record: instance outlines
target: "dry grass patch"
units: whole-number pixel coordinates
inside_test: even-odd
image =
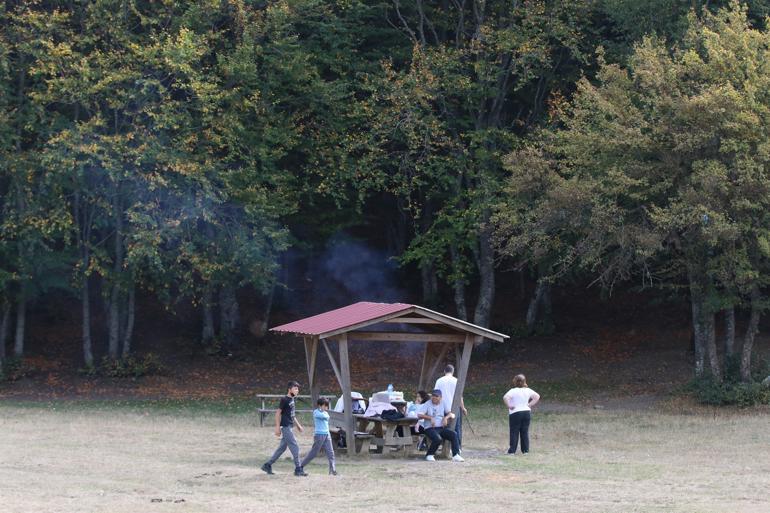
[[[526,456],[505,456],[507,429],[505,414],[484,406],[472,410],[475,436],[466,428],[465,463],[435,462],[390,457],[351,461],[340,457],[338,478],[327,477],[323,456],[308,467],[310,478],[293,478],[291,462],[282,460],[275,465],[278,475],[269,477],[257,469],[278,443],[269,428],[258,428],[256,415],[191,410],[182,413],[151,409],[21,407],[7,404],[0,405],[0,502],[3,512],[239,512],[362,511],[373,512],[462,510],[472,512],[518,511],[537,512],[769,512],[767,490],[770,485],[769,415],[740,412],[690,415],[589,411],[582,413],[534,414],[532,452]],[[299,438],[303,453],[309,449],[312,435],[307,432]]]

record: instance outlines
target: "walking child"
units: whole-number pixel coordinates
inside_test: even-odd
[[[276,410],[275,435],[281,438],[279,446],[269,460],[261,466],[261,470],[271,475],[273,474],[272,466],[288,448],[292,455],[295,466],[294,476],[308,476],[302,469],[299,457],[299,447],[293,432],[293,427],[296,426],[300,433],[305,431],[295,416],[295,398],[299,393],[299,384],[295,381],[290,381],[287,386],[287,395],[281,399],[278,410]]]
[[[328,412],[330,402],[325,398],[319,398],[317,402],[317,409],[313,410],[314,426],[314,442],[311,449],[304,458],[300,465],[303,472],[306,465],[316,457],[322,447],[325,451],[328,459],[330,475],[337,475],[335,461],[335,456],[328,425],[330,416]]]

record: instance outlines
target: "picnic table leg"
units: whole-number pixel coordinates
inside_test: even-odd
[[[383,431],[383,426],[382,422],[375,422],[372,430],[372,434],[373,434],[382,441],[382,445],[377,445],[375,451],[378,455],[384,452],[386,437]]]

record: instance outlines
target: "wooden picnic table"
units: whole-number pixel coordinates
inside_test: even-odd
[[[378,416],[366,416],[362,414],[353,414],[356,424],[354,438],[356,450],[364,454],[369,454],[368,447],[363,447],[365,443],[376,446],[374,453],[382,453],[386,447],[402,450],[404,456],[410,455],[415,448],[419,437],[413,437],[409,428],[417,423],[417,418],[404,418],[397,420],[388,420]],[[345,419],[343,413],[330,411],[330,427],[336,431],[345,429]],[[398,427],[403,427],[403,436],[399,436],[397,432]]]
[[[411,433],[410,428],[416,424],[419,419],[406,417],[396,420],[387,420],[379,416],[369,417],[359,414],[354,414],[357,424],[357,431],[366,432],[374,435],[370,443],[376,446],[376,453],[382,453],[385,447],[397,449],[403,449],[403,456],[409,456],[416,447],[417,439]],[[401,426],[403,435],[401,436],[396,432]]]

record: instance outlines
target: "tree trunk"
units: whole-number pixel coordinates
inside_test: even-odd
[[[535,331],[535,324],[537,324],[538,314],[540,310],[540,305],[543,305],[543,300],[550,285],[543,280],[539,280],[535,289],[535,294],[529,302],[529,306],[527,309],[527,330],[530,334]]]
[[[122,236],[123,234],[122,225],[123,213],[121,207],[119,186],[115,194],[115,198],[113,202],[113,211],[115,218],[115,234],[114,247],[115,255],[113,270],[113,278],[109,309],[109,356],[113,359],[117,359],[119,350],[120,336],[120,278],[123,271]]]
[[[85,273],[83,277],[82,296],[82,338],[84,362],[89,367],[93,366],[94,362],[92,347],[91,327],[90,324],[91,319],[90,298],[89,276]]]
[[[135,285],[133,282],[130,286],[128,293],[127,308],[127,317],[123,337],[122,357],[126,359],[129,355],[131,350],[133,332],[135,320]]]
[[[268,292],[268,294],[264,297],[265,303],[261,320],[259,320],[254,333],[258,338],[262,338],[266,335],[269,323],[272,308],[276,285],[274,282]]]
[[[462,320],[467,321],[467,310],[465,286],[465,282],[461,279],[457,279],[454,283],[454,299],[456,310],[457,317]]]
[[[18,358],[23,357],[24,349],[25,330],[26,318],[26,309],[27,303],[25,295],[26,289],[26,284],[21,284],[21,290],[17,300],[16,311],[16,323],[14,347],[14,356]]]
[[[294,260],[289,251],[286,251],[281,254],[280,260],[281,264],[279,271],[279,283],[282,285],[273,293],[278,295],[273,299],[279,301],[279,303],[287,303],[289,299],[291,287],[290,285],[291,273],[292,269],[290,267],[294,264]]]
[[[705,368],[705,347],[704,343],[705,339],[702,326],[701,313],[702,306],[696,298],[691,298],[693,334],[693,343],[695,362],[695,376],[699,378],[703,377]]]
[[[109,330],[108,353],[111,359],[117,359],[119,348],[119,341],[120,323],[119,286],[113,283],[109,306]]]
[[[452,245],[450,248],[450,252],[453,265],[453,270],[456,276],[453,283],[454,295],[454,299],[457,317],[462,320],[467,320],[466,290],[465,285],[465,281],[461,276],[460,257],[456,246]]]
[[[429,263],[424,263],[420,266],[422,289],[422,303],[428,306],[435,306],[438,294],[438,285],[437,280],[433,266]]]
[[[724,343],[725,357],[727,358],[732,357],[735,351],[735,311],[733,306],[724,310],[725,324],[725,336]]]
[[[704,316],[704,332],[706,336],[705,343],[705,347],[709,365],[712,376],[718,381],[722,382],[722,373],[717,350],[715,323],[715,312],[707,311]]]
[[[474,314],[474,324],[483,327],[488,328],[490,324],[491,312],[494,300],[495,290],[494,257],[494,252],[491,241],[490,228],[488,224],[489,216],[488,212],[485,214],[484,225],[479,235],[479,251],[477,262],[480,278],[479,295]]]
[[[111,292],[111,296],[109,306],[109,329],[108,354],[111,359],[116,360],[120,353],[121,318],[121,296],[118,284],[114,284]]]
[[[758,328],[761,315],[760,303],[761,297],[758,289],[754,288],[751,293],[751,311],[749,323],[745,333],[741,355],[740,370],[741,380],[746,383],[751,382],[751,359],[755,337],[758,332]]]
[[[23,356],[24,346],[24,338],[26,314],[26,285],[23,281],[20,285],[20,293],[17,302],[16,321],[16,325],[14,345],[14,356],[19,358]],[[19,70],[17,88],[17,113],[22,114],[26,96],[25,92],[26,72],[26,54],[21,52],[18,57],[19,60],[18,65]],[[23,137],[23,124],[21,121],[24,117],[20,115],[14,117],[19,121],[16,126],[16,136],[15,147],[17,154],[21,153]],[[21,189],[21,185],[16,182],[17,192],[17,206],[19,213],[25,212],[25,207],[24,196]],[[20,242],[19,252],[23,266],[25,264],[26,257],[23,242]]]
[[[203,313],[203,318],[202,341],[203,345],[210,345],[215,337],[213,306],[213,296],[212,287],[210,283],[205,286],[202,303]]]
[[[220,334],[224,344],[231,348],[235,343],[235,332],[238,323],[239,309],[234,287],[231,285],[226,285],[221,288],[219,300],[220,306]]]
[[[0,373],[6,357],[6,346],[8,330],[10,322],[10,317],[11,307],[10,303],[6,303],[3,307],[2,320],[0,323]]]
[[[437,305],[438,295],[438,284],[434,266],[432,262],[426,261],[422,261],[420,266],[422,289],[422,301],[424,305],[433,306]],[[427,233],[430,229],[433,218],[433,205],[431,201],[425,200],[423,206],[423,210],[419,222],[419,230],[421,234]]]
[[[90,283],[89,271],[90,263],[90,248],[88,244],[90,238],[92,219],[90,214],[94,211],[89,211],[86,203],[81,202],[81,196],[77,185],[75,185],[76,191],[74,196],[73,217],[78,222],[77,237],[77,243],[82,261],[81,305],[82,313],[82,345],[84,362],[87,367],[92,367],[94,363],[92,348],[91,326]],[[79,110],[76,105],[76,123]]]
[[[705,338],[702,326],[702,311],[703,307],[702,300],[703,291],[696,279],[695,272],[689,268],[688,273],[689,277],[690,295],[692,314],[693,340],[695,363],[695,375],[697,379],[703,377],[705,365]]]
[[[542,299],[540,311],[542,312],[541,320],[546,333],[552,333],[554,329],[553,312],[552,297],[553,285],[552,283],[548,283],[542,296]]]

